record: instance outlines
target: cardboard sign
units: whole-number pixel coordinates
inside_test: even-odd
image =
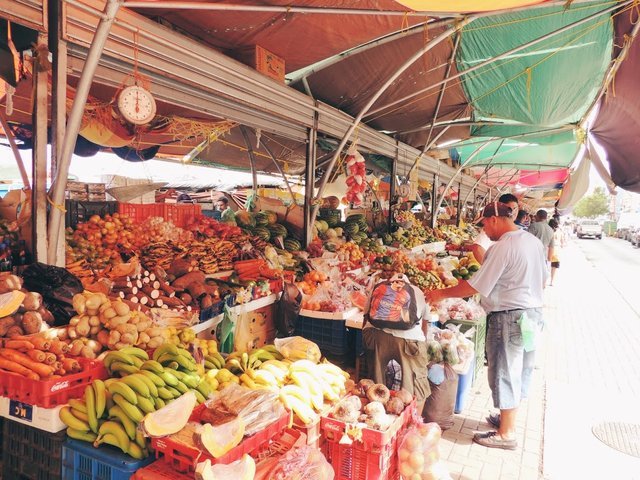
[[[255,58],[256,70],[274,79],[284,82],[285,78],[285,61],[281,58],[265,49],[257,45],[255,46]]]

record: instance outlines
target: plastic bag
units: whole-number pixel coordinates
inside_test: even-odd
[[[301,307],[303,295],[295,284],[286,282],[283,291],[280,301],[278,303],[278,312],[275,321],[275,325],[279,335],[290,336],[294,333]]]
[[[411,480],[415,478],[420,478],[424,480],[450,480],[449,474],[444,464],[440,459],[438,445],[441,435],[441,430],[437,423],[419,423],[408,428],[402,440],[398,452],[399,466],[399,472],[403,480]]]
[[[221,390],[212,398],[206,402],[206,407],[212,411],[227,412],[241,418],[244,423],[244,436],[250,436],[262,430],[283,416],[286,412],[279,398],[279,394],[265,389],[253,390],[236,384],[232,384]]]
[[[305,359],[318,363],[322,356],[321,352],[317,344],[300,336],[296,336],[279,339],[275,339],[274,344],[280,353],[286,358],[293,361]]]
[[[83,292],[84,288],[80,280],[64,268],[37,262],[27,267],[22,274],[24,281],[24,288],[32,292],[38,292],[43,296],[43,300],[46,307],[53,315],[55,319],[54,326],[65,325],[69,323],[70,318],[77,314],[72,305],[73,296],[77,293]]]
[[[225,353],[231,353],[234,349],[234,334],[236,326],[236,317],[225,301],[223,319],[218,325],[216,331],[216,337],[218,341],[218,347],[220,352]]]
[[[434,422],[438,424],[442,430],[446,430],[452,427],[454,423],[454,411],[458,386],[458,376],[450,365],[446,364],[434,364],[429,367],[429,372],[428,376],[431,392],[430,396],[426,400],[422,414],[426,422]]]
[[[444,358],[441,344],[435,339],[427,340],[427,350],[429,361],[434,363],[438,363],[442,362]]]
[[[268,478],[271,480],[333,480],[335,476],[334,470],[330,464],[319,449],[305,445],[305,446],[294,448],[281,457],[276,466]]]

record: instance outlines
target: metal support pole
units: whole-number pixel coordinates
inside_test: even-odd
[[[397,166],[399,159],[399,143],[400,142],[396,141],[396,154],[394,159],[393,159],[391,172],[390,173],[390,183],[389,198],[388,221],[388,230],[391,234],[391,226],[393,222],[393,202],[395,198],[396,194],[397,174]]]
[[[334,167],[336,162],[347,142],[362,119],[372,106],[393,82],[416,61],[441,42],[474,20],[477,17],[471,16],[461,21],[454,27],[450,28],[434,38],[408,59],[378,90],[369,100],[360,112],[354,119],[351,125],[343,137],[330,163],[326,173],[321,180],[316,198],[319,199],[324,191],[329,176]],[[314,213],[317,212],[318,204],[314,208]]]
[[[313,226],[317,212],[317,208],[314,208],[313,202],[315,191],[314,185],[315,181],[316,160],[317,152],[317,140],[318,112],[314,111],[313,128],[309,129],[308,136],[309,136],[307,152],[305,179],[305,191],[304,214],[304,221],[305,247],[311,243],[313,235]]]
[[[240,130],[242,134],[247,148],[250,161],[252,176],[253,194],[257,195],[258,186],[257,173],[257,169],[254,150],[245,127],[244,125],[240,125]],[[248,211],[250,207],[249,201],[245,206]]]
[[[47,166],[48,86],[48,72],[39,66],[38,59],[34,55],[33,83],[34,95],[32,118],[33,132],[32,169],[33,188],[31,193],[32,219],[32,250],[36,261],[47,263],[47,236],[42,233],[46,232],[47,222]],[[39,36],[38,41],[37,55],[46,55],[49,53],[42,46],[47,44],[45,36]]]
[[[430,225],[431,223],[431,228],[435,228],[437,221],[437,211],[440,205],[436,206],[437,188],[438,190],[439,176],[434,173],[433,178],[432,188],[431,203],[431,218]]]
[[[461,214],[462,204],[461,193],[462,195],[462,184],[463,183],[459,182],[458,189],[457,205],[456,220],[456,226],[460,225]]]
[[[22,180],[25,189],[31,189],[30,182],[19,150],[14,140],[12,131],[10,130],[9,125],[7,121],[2,112],[0,112],[0,123],[11,148],[17,164]]]
[[[502,53],[479,63],[446,79],[435,83],[412,93],[369,112],[369,117],[375,114],[426,92],[443,84],[473,72],[488,65],[541,42],[588,22],[598,17],[624,7],[634,2],[636,0],[626,0],[615,5],[605,9],[539,37],[531,41]]]
[[[110,30],[123,0],[107,0],[104,10],[104,14],[98,25],[76,90],[76,94],[66,127],[65,135],[60,157],[58,162],[56,175],[53,182],[51,200],[53,204],[51,211],[48,232],[49,243],[48,250],[48,263],[57,263],[58,259],[56,260],[59,235],[62,222],[62,211],[60,205],[63,203],[70,163],[72,155],[80,128],[83,114],[90,87]]]

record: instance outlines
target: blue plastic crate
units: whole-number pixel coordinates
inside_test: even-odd
[[[128,480],[139,469],[151,464],[155,459],[153,455],[141,460],[136,460],[113,447],[105,446],[95,449],[91,443],[73,440],[67,440],[62,446],[62,480]]]
[[[236,294],[229,294],[224,298],[214,304],[210,307],[200,311],[199,318],[199,322],[204,322],[209,320],[223,313],[225,302],[228,307],[233,307],[235,304]]]
[[[338,320],[320,319],[303,316],[299,316],[295,330],[295,335],[299,335],[312,341],[317,344],[323,353],[328,353],[332,355],[342,356],[349,353],[349,346],[347,329],[345,324],[345,320]]]
[[[353,338],[354,345],[355,357],[359,357],[364,351],[362,332],[362,329],[354,328],[349,328]]]

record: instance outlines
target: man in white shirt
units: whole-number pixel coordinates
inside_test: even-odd
[[[482,228],[469,249],[474,254],[474,258],[481,264],[482,264],[487,251],[493,242],[484,231]],[[517,197],[509,192],[500,196],[498,200],[500,203],[504,203],[512,209],[512,217],[515,221],[519,212],[519,203]],[[478,226],[482,226],[482,221],[480,221]]]
[[[469,281],[461,280],[457,286],[427,293],[427,301],[432,304],[449,297],[468,297],[480,292],[483,307],[487,313],[487,337],[486,342],[489,384],[492,391],[494,406],[500,410],[500,417],[494,422],[499,424],[498,430],[475,434],[473,441],[490,448],[516,449],[515,426],[518,407],[522,398],[527,394],[535,359],[527,338],[523,338],[521,325],[535,324],[540,330],[542,323],[543,291],[547,276],[545,253],[542,243],[535,237],[520,229],[514,224],[511,207],[497,201],[486,206],[482,214],[485,233],[495,242],[489,249],[482,267]]]

